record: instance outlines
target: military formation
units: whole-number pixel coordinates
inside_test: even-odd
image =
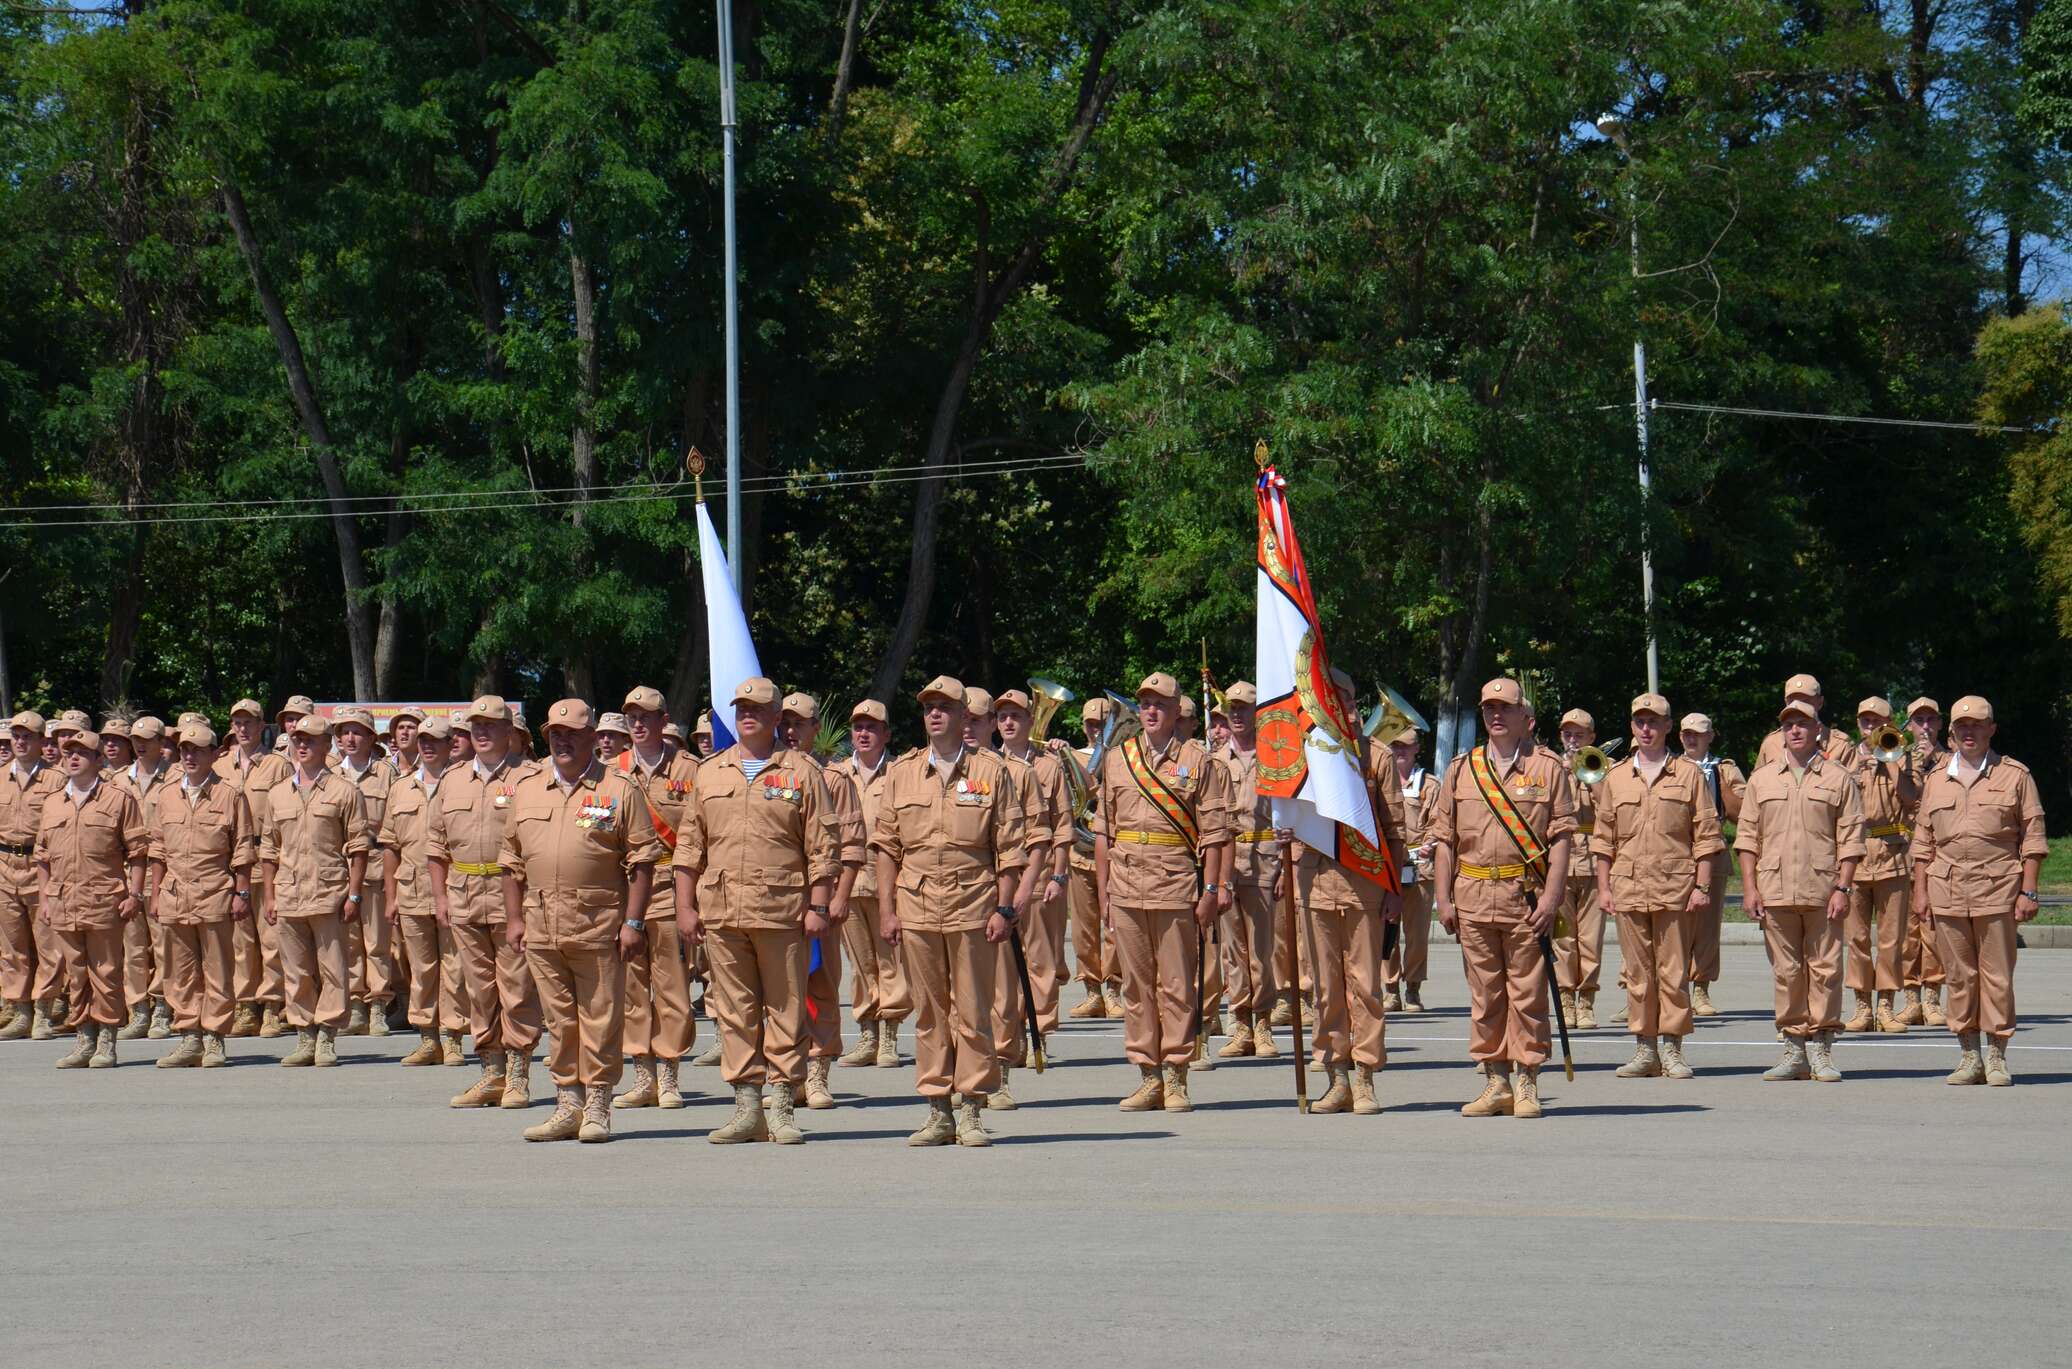
[[[419,1033],[402,1066],[477,1067],[453,1108],[530,1109],[542,1041],[554,1106],[524,1139],[608,1141],[615,1110],[684,1107],[684,1063],[718,1067],[735,1105],[710,1142],[800,1144],[799,1111],[834,1108],[833,1067],[899,1067],[906,1022],[924,1117],[908,1144],[987,1146],[987,1114],[1015,1110],[1015,1071],[1043,1065],[1061,1017],[1116,1020],[1138,1080],[1121,1109],[1190,1112],[1196,1075],[1229,1058],[1281,1056],[1280,1030],[1321,1084],[1313,1113],[1381,1113],[1388,1014],[1423,1012],[1434,918],[1458,941],[1469,996],[1469,1054],[1483,1081],[1463,1115],[1537,1117],[1555,1029],[1595,1031],[1604,935],[1616,936],[1624,995],[1610,1019],[1635,1039],[1618,1078],[1692,1078],[1683,1046],[1720,976],[1720,929],[1730,867],[1765,937],[1782,1055],[1763,1080],[1839,1082],[1838,1035],[1944,1026],[1960,1047],[1950,1084],[2007,1085],[2017,924],[2036,916],[2045,824],[2033,776],[1993,749],[1994,711],[1984,698],[1912,701],[1900,730],[1882,697],[1856,706],[1856,739],[1831,724],[1818,680],[1793,676],[1752,773],[1717,755],[1712,721],[1649,691],[1632,699],[1616,761],[1584,709],[1561,715],[1552,747],[1519,680],[1490,680],[1478,699],[1482,741],[1432,774],[1416,726],[1359,742],[1357,759],[1391,879],[1295,839],[1260,793],[1256,689],[1241,680],[1198,706],[1171,674],[1082,706],[1083,748],[1042,736],[1057,700],[938,676],[917,693],[923,744],[894,756],[888,703],[867,698],[850,710],[846,755],[823,760],[819,701],[751,677],[727,699],[722,747],[706,714],[686,737],[651,686],[601,715],[580,698],[553,703],[535,738],[506,699],[488,695],[453,713],[331,711],[297,695],[269,719],[254,699],[233,704],[222,736],[207,716],[11,718],[0,785],[0,1040],[76,1038],[58,1068],[114,1068],[122,1040],[178,1037],[157,1068],[225,1067],[233,1038],[295,1036],[282,1067],[335,1067],[339,1035]],[[717,1038],[695,1058],[701,1016]]]

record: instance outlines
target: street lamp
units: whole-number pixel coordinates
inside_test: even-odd
[[[1641,556],[1646,640],[1646,666],[1649,693],[1659,693],[1659,660],[1651,550],[1649,439],[1649,408],[1645,346],[1636,321],[1634,348],[1635,409],[1638,443],[1638,477],[1642,500]],[[1629,176],[1624,194],[1629,215],[1631,272],[1636,283],[1641,278],[1640,235],[1630,176],[1631,149],[1625,124],[1617,115],[1608,113],[1594,121],[1598,133],[1616,145],[1629,161]]]

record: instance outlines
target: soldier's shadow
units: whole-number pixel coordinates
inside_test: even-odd
[[[1691,1103],[1677,1103],[1653,1105],[1631,1104],[1565,1105],[1558,1097],[1550,1095],[1547,1100],[1547,1117],[1634,1116],[1709,1112],[1713,1109],[1703,1105]]]

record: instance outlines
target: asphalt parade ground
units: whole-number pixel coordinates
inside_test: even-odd
[[[710,1147],[703,1137],[730,1112],[717,1069],[685,1067],[686,1109],[616,1112],[611,1145],[525,1145],[516,1134],[550,1106],[542,1067],[529,1113],[447,1109],[474,1069],[395,1067],[415,1036],[341,1039],[338,1070],[274,1069],[294,1039],[230,1041],[235,1068],[207,1072],[149,1067],[174,1041],[125,1041],[117,1071],[52,1071],[69,1041],[0,1043],[0,1343],[8,1366],[447,1366],[549,1364],[1103,1365],[1476,1365],[2065,1364],[2072,1355],[2072,1181],[2064,1165],[2072,1099],[2072,952],[2030,951],[2018,963],[2014,1088],[1946,1087],[1954,1040],[1941,1030],[1840,1041],[1841,1085],[1760,1083],[1776,1056],[1761,949],[1729,945],[1716,1017],[1686,1047],[1696,1080],[1615,1080],[1631,1040],[1609,1028],[1578,1037],[1576,1082],[1548,1067],[1543,1120],[1459,1118],[1476,1085],[1465,1058],[1464,987],[1454,947],[1434,944],[1426,1014],[1391,1016],[1381,1117],[1297,1115],[1289,1060],[1231,1062],[1196,1078],[1192,1115],[1118,1113],[1135,1073],[1122,1060],[1119,1023],[1070,1023],[1047,1073],[1015,1072],[1019,1111],[988,1114],[992,1149],[909,1150],[903,1139],[923,1119],[910,1069],[836,1068],[837,1110],[799,1114],[808,1145]]]

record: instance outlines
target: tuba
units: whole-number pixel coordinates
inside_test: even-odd
[[[1908,750],[1906,736],[1897,728],[1889,723],[1876,729],[1862,740],[1874,759],[1882,763],[1896,763],[1907,758]]]
[[[1049,726],[1062,706],[1076,697],[1070,689],[1052,680],[1042,677],[1030,677],[1028,682],[1034,697],[1030,736],[1032,742],[1040,744],[1046,739]]]
[[[1593,787],[1603,782],[1610,772],[1611,758],[1607,751],[1592,744],[1580,748],[1572,758],[1571,765],[1573,778],[1582,785]]]
[[[1092,857],[1094,841],[1088,822],[1095,799],[1094,780],[1109,748],[1143,731],[1134,701],[1109,690],[1108,697],[1112,704],[1099,741],[1094,747],[1082,771],[1076,753],[1066,750],[1068,786],[1071,790],[1075,848],[1082,856]]]

